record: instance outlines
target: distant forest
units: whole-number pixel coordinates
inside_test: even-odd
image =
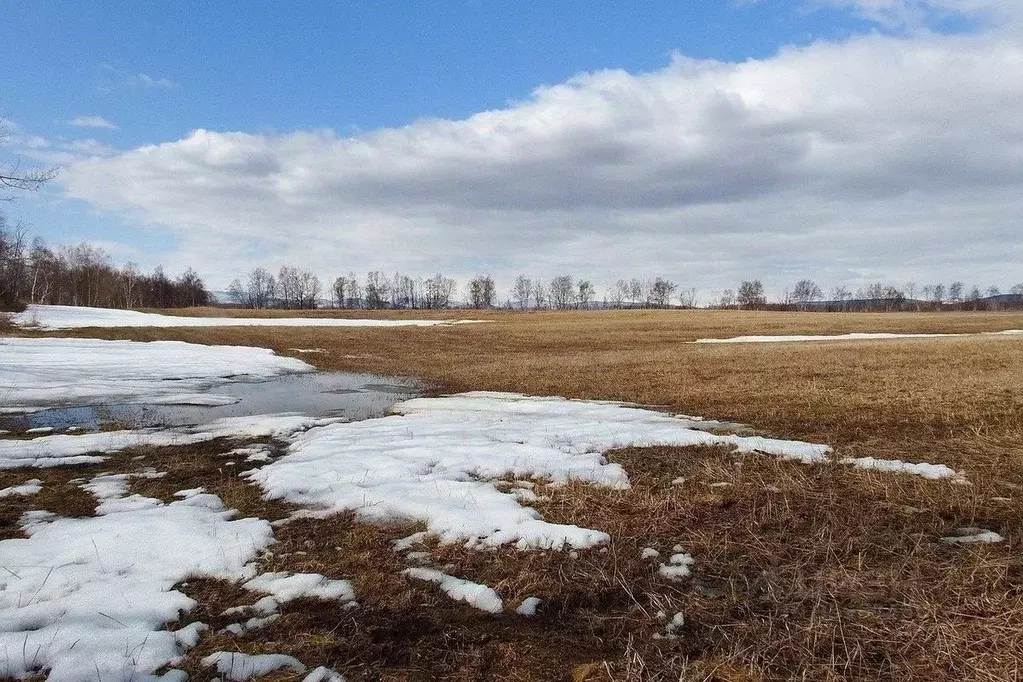
[[[159,266],[147,274],[131,263],[118,267],[103,250],[87,243],[50,249],[40,237],[31,238],[23,225],[9,225],[0,212],[0,310],[20,310],[28,303],[120,308],[167,308],[218,305],[265,309],[395,309],[504,308],[526,310],[677,308],[697,307],[752,310],[856,311],[926,311],[1023,309],[1023,282],[1002,293],[997,287],[968,287],[960,281],[921,285],[911,282],[899,286],[878,281],[856,291],[840,286],[826,293],[815,281],[803,279],[785,291],[779,300],[769,300],[759,279],[748,280],[707,300],[698,300],[696,288],[681,286],[664,277],[621,279],[610,284],[600,296],[590,280],[566,274],[549,279],[518,275],[507,292],[500,294],[492,277],[483,273],[472,278],[461,291],[455,279],[439,274],[426,278],[372,271],[360,278],[353,273],[337,277],[325,287],[314,273],[291,266],[281,267],[276,274],[259,267],[231,283],[224,301],[212,296],[199,274],[191,268],[171,278]]]
[[[132,262],[118,268],[103,250],[86,243],[50,249],[40,237],[29,239],[27,230],[20,225],[10,226],[0,213],[0,310],[17,311],[30,303],[116,308],[167,308],[211,305],[214,300],[197,273],[190,268],[172,279],[159,266],[151,273],[141,272]]]

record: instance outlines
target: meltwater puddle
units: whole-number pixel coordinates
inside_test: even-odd
[[[422,387],[415,382],[373,374],[341,372],[311,372],[281,376],[266,380],[247,380],[243,378],[210,390],[206,395],[215,398],[235,399],[229,405],[172,405],[145,403],[64,406],[24,414],[0,415],[0,429],[16,431],[47,428],[57,431],[75,427],[88,431],[99,430],[102,425],[117,422],[128,428],[176,426],[203,424],[221,418],[294,412],[310,416],[343,417],[353,421],[382,416],[397,402],[422,395]]]

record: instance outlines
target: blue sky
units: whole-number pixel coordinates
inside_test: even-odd
[[[966,48],[956,40],[1000,41],[1015,49],[1015,15],[990,18],[1004,3],[969,0],[976,13],[947,13],[948,0],[823,0],[819,2],[463,2],[188,2],[4,3],[0,8],[0,42],[5,45],[5,76],[0,85],[0,111],[15,127],[2,154],[62,165],[62,176],[42,193],[3,207],[53,243],[94,239],[120,259],[178,267],[194,260],[215,286],[252,265],[336,251],[313,262],[325,278],[338,261],[355,270],[407,268],[423,275],[439,267],[461,275],[486,268],[506,277],[521,268],[544,277],[592,265],[623,276],[671,268],[676,259],[645,258],[634,237],[655,232],[659,240],[702,235],[724,240],[729,209],[746,222],[750,193],[777,206],[778,221],[791,207],[783,171],[746,188],[670,190],[719,175],[758,178],[784,157],[760,158],[766,144],[728,151],[736,130],[710,131],[705,121],[717,116],[713,99],[742,98],[746,114],[764,103],[748,94],[798,71],[807,103],[802,122],[820,120],[812,105],[814,90],[835,91],[834,74],[817,75],[818,69],[891,50],[944,50],[951,61]],[[650,159],[632,167],[636,184],[674,163],[682,170],[663,179],[673,200],[633,195],[627,173],[558,194],[577,199],[538,199],[527,178],[549,172],[554,177],[590,172],[574,149],[550,146],[550,164],[533,159],[513,170],[500,155],[509,147],[532,150],[550,140],[476,129],[479,112],[498,111],[513,116],[502,124],[520,132],[542,110],[559,144],[590,127],[572,121],[598,105],[574,100],[593,91],[616,127],[593,129],[611,143],[628,146],[654,122],[677,115],[679,135],[719,136],[721,169],[685,158],[656,161],[656,144],[642,152]],[[759,261],[755,253],[722,257],[730,248],[726,242],[668,275],[710,289],[723,287],[743,269],[780,284],[791,273],[778,271],[782,255]],[[883,261],[863,257],[838,266],[824,252],[797,259],[801,269],[831,284],[865,281],[888,274]],[[826,187],[806,198],[808,218],[792,232],[773,226],[762,235],[780,253],[824,225],[828,204]],[[481,175],[499,177],[492,188],[476,187],[464,202],[455,189],[433,187],[443,179],[454,187],[467,183],[439,160],[469,157]],[[509,240],[531,226],[561,244],[541,257],[514,249]],[[621,117],[636,97],[622,90],[657,80],[658,99],[627,120]],[[913,273],[899,263],[890,276],[936,277],[943,252],[926,250]],[[372,147],[371,164],[393,162],[371,178],[357,178],[351,147]],[[932,218],[921,206],[899,208],[906,240]],[[708,115],[692,119],[686,102],[663,94],[697,86]],[[166,192],[176,173],[212,203],[209,209],[191,205],[191,195]],[[994,197],[975,207],[972,184],[948,213],[990,212]],[[992,278],[1012,264],[977,261],[960,275]],[[414,242],[418,233],[452,245],[443,255],[424,256]],[[620,193],[631,214],[612,203],[595,213],[591,194]],[[302,248],[277,244],[273,229],[311,235]],[[735,71],[715,70],[702,59],[749,65],[737,91]],[[845,178],[884,186],[905,170],[883,168],[872,178]],[[599,71],[617,69],[625,80],[608,95]],[[276,225],[245,226],[284,205]],[[777,111],[802,97],[781,94],[765,111]],[[244,207],[234,216],[216,214],[234,200]],[[692,254],[693,240],[673,243],[673,252]],[[165,146],[142,159],[135,150],[154,143]],[[891,56],[891,69],[912,68],[911,60]],[[889,72],[879,57],[877,77],[914,78]],[[521,185],[521,195],[503,198],[500,188]],[[711,77],[679,65],[691,62],[712,70]],[[908,187],[895,198],[907,201],[922,188]],[[224,248],[233,249],[233,267],[224,266]],[[410,166],[425,168],[423,177],[404,175]],[[589,260],[578,254],[580,244],[592,244]],[[743,252],[750,239],[737,237],[735,252]],[[274,196],[262,196],[267,181],[276,183]],[[328,136],[317,144],[298,136],[307,134]],[[943,174],[938,166],[926,176],[932,183]],[[859,203],[865,219],[876,206]],[[719,265],[689,276],[707,261]],[[313,189],[302,177],[324,179]],[[190,138],[198,128],[215,136]],[[409,134],[396,148],[389,139]]]
[[[5,115],[48,137],[72,134],[65,122],[87,111],[116,123],[120,129],[96,135],[106,142],[123,147],[178,138],[195,128],[255,131],[327,127],[347,131],[404,125],[423,117],[460,118],[525,98],[536,86],[560,82],[577,73],[608,68],[647,71],[662,67],[673,50],[694,57],[734,61],[769,56],[781,46],[869,30],[869,24],[845,11],[803,8],[788,2],[731,3],[718,1],[622,3],[602,2],[254,2],[60,2],[6,3],[0,10],[0,35],[8,55],[2,99]],[[153,79],[153,84],[132,79],[141,73]]]

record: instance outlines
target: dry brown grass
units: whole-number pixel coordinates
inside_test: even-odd
[[[276,625],[244,636],[207,635],[185,665],[199,680],[213,677],[197,661],[214,649],[292,653],[309,665],[333,665],[354,680],[895,680],[1020,680],[1023,658],[1023,340],[982,338],[815,344],[695,346],[685,340],[759,333],[837,333],[853,331],[971,332],[1023,327],[1023,314],[818,314],[670,312],[487,314],[488,324],[432,329],[261,328],[89,331],[107,338],[174,338],[196,342],[327,349],[328,353],[298,356],[325,369],[368,371],[424,378],[441,391],[482,389],[631,401],[750,424],[759,431],[831,444],[840,454],[939,462],[966,470],[972,486],[830,466],[805,466],[716,449],[652,448],[610,453],[627,469],[634,486],[625,492],[584,485],[538,489],[551,499],[536,505],[546,519],[601,529],[613,536],[609,549],[567,553],[471,550],[427,543],[431,564],[495,587],[509,611],[495,617],[445,599],[432,585],[406,580],[399,571],[411,563],[391,550],[391,541],[417,528],[369,526],[347,515],[280,525],[267,570],[312,571],[353,581],[361,607],[354,611],[314,600],[286,605]],[[145,461],[121,458],[115,466],[153,466],[169,474],[163,479],[132,479],[134,491],[169,500],[175,490],[202,485],[245,514],[281,519],[291,508],[266,501],[224,465],[225,442],[187,449],[143,452]],[[229,584],[194,579],[182,588],[201,602],[193,617],[223,628],[222,609],[255,599]],[[642,547],[654,547],[666,556],[677,543],[697,559],[693,578],[675,583],[656,575],[657,562],[639,558]],[[963,525],[990,528],[1007,537],[1000,545],[960,547],[941,542],[941,536]],[[524,619],[510,612],[525,595],[545,600],[536,619]],[[686,624],[675,639],[656,639],[667,631],[661,613],[685,613]],[[0,471],[4,486],[43,475]],[[84,476],[82,469],[46,476]]]

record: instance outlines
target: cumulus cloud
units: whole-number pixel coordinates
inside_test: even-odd
[[[218,286],[254,264],[300,263],[325,275],[382,268],[426,274],[440,270],[459,276],[486,269],[507,282],[519,271],[547,277],[567,271],[605,283],[620,277],[661,274],[708,292],[756,275],[776,289],[801,276],[854,285],[876,278],[963,279],[1010,284],[1023,254],[1016,232],[1023,219],[1023,78],[1023,45],[1011,30],[979,35],[868,36],[783,50],[774,57],[734,64],[675,57],[662,70],[637,74],[614,70],[582,74],[558,85],[538,89],[525,101],[460,120],[429,120],[348,137],[326,130],[271,134],[197,130],[182,139],[74,162],[60,178],[69,195],[175,233],[181,243],[176,262],[197,266]]]
[[[76,127],[110,129],[118,129],[115,124],[100,116],[79,116],[68,121],[69,125]]]

